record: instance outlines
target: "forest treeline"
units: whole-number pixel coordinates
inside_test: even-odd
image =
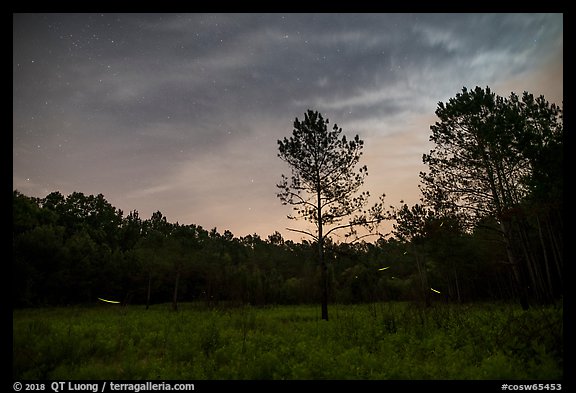
[[[26,196],[17,190],[13,190],[13,303],[15,307],[94,303],[100,298],[134,304],[172,303],[175,310],[181,301],[202,301],[209,305],[250,303],[256,305],[317,303],[323,295],[321,288],[327,280],[330,302],[351,303],[397,300],[459,302],[503,300],[520,301],[525,308],[532,303],[552,303],[563,295],[563,133],[562,110],[528,94],[502,99],[486,89],[469,90],[464,90],[446,104],[440,103],[436,113],[440,120],[431,127],[435,148],[422,157],[430,171],[421,173],[422,204],[398,206],[379,212],[380,218],[395,220],[392,236],[351,243],[335,242],[327,236],[317,248],[317,240],[296,242],[285,240],[278,231],[263,239],[257,234],[237,238],[229,231],[208,230],[193,224],[170,223],[159,210],[144,220],[135,209],[127,214],[111,205],[102,194],[90,195],[74,192],[66,196],[56,190],[43,198]],[[317,261],[321,251],[323,259],[323,269]]]
[[[94,303],[100,298],[130,303],[147,304],[173,302],[175,309],[179,301],[203,301],[212,306],[221,302],[236,304],[293,304],[316,303],[320,297],[320,270],[315,262],[317,249],[312,242],[285,240],[277,231],[264,239],[255,234],[237,238],[229,231],[206,230],[200,226],[170,223],[160,211],[143,220],[135,210],[126,215],[107,201],[101,193],[97,196],[74,192],[67,196],[55,191],[43,198],[30,197],[13,191],[13,294],[15,307]],[[514,283],[506,261],[506,250],[495,230],[495,223],[486,222],[471,233],[456,232],[452,226],[438,223],[429,228],[427,238],[415,249],[411,243],[392,238],[351,244],[327,242],[324,255],[329,262],[330,301],[348,303],[394,300],[423,300],[417,258],[423,258],[432,301],[510,300],[514,298]],[[539,245],[539,233],[532,230],[533,244]]]

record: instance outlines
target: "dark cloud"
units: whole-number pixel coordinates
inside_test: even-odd
[[[562,60],[562,14],[15,14],[13,26],[13,85],[14,187],[38,197],[54,189],[103,193],[125,210],[169,210],[175,221],[193,220],[195,212],[221,212],[221,219],[202,213],[196,219],[219,226],[229,223],[249,232],[250,220],[269,220],[272,215],[285,215],[274,193],[276,180],[285,169],[276,156],[276,140],[291,133],[293,120],[309,108],[319,110],[345,130],[363,135],[379,147],[388,136],[405,133],[416,150],[424,148],[429,125],[420,122],[432,118],[437,103],[455,95],[464,86],[496,86],[541,89],[534,81],[549,81],[546,69],[556,73]],[[417,154],[408,153],[406,167],[419,165]],[[386,167],[386,163],[373,154],[371,166]],[[238,206],[238,218],[227,217]],[[416,125],[424,137],[414,136]],[[255,206],[261,206],[257,217]]]

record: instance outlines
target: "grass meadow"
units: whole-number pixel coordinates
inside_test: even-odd
[[[319,305],[259,307],[247,306],[209,309],[198,304],[181,304],[178,312],[171,311],[169,305],[154,305],[148,311],[142,306],[99,305],[95,306],[13,310],[13,378],[23,380],[39,379],[178,380],[263,380],[359,379],[390,380],[422,379],[462,380],[527,379],[560,380],[563,376],[563,314],[562,305],[522,310],[516,305],[503,304],[435,305],[427,310],[411,303],[398,302],[355,305],[329,305],[330,321],[321,321]]]

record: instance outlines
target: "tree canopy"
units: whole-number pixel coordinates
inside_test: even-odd
[[[433,150],[422,156],[430,171],[421,173],[423,199],[438,212],[446,212],[459,217],[472,229],[489,217],[494,218],[506,246],[508,261],[514,273],[518,294],[524,307],[528,307],[528,299],[532,293],[538,301],[555,297],[561,282],[562,174],[562,155],[563,123],[562,110],[554,104],[550,104],[541,96],[537,98],[526,92],[520,97],[513,93],[507,98],[499,97],[488,89],[477,87],[473,90],[464,89],[446,103],[439,103],[436,113],[439,119],[431,128],[430,140],[436,144]],[[537,233],[539,238],[535,244],[531,239]]]

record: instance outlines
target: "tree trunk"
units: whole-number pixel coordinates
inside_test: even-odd
[[[515,285],[518,292],[519,300],[523,310],[528,310],[529,306],[528,301],[528,295],[526,285],[517,259],[514,251],[512,248],[511,230],[510,230],[508,225],[501,221],[500,226],[504,237],[507,256],[512,268]]]
[[[552,220],[552,215],[549,211],[545,218],[544,224],[547,231],[548,237],[550,241],[550,245],[554,262],[555,271],[555,275],[557,278],[559,285],[554,286],[554,293],[556,297],[563,292],[562,257],[562,245],[561,240],[558,236],[561,232],[561,227],[559,227],[557,223],[555,226]]]
[[[535,215],[538,230],[539,238],[541,245],[544,260],[547,289],[546,296],[547,294],[546,302],[551,302],[554,297],[554,289],[553,291],[554,286],[552,280],[550,269],[550,264],[548,254],[548,248],[546,247],[546,243],[544,237],[541,223],[539,218],[539,214],[537,212]]]
[[[428,307],[431,305],[429,290],[429,286],[428,285],[426,272],[422,262],[418,251],[414,247],[414,252],[416,259],[417,268],[419,273],[421,284],[422,293],[424,300],[425,306]]]
[[[460,288],[459,284],[458,275],[456,269],[454,269],[455,285],[456,285],[457,299],[458,304],[462,303],[461,302]]]
[[[323,227],[322,223],[321,202],[321,194],[319,190],[317,195],[318,217],[318,247],[319,261],[321,272],[321,284],[322,288],[321,303],[321,309],[322,319],[328,321],[328,280],[327,267],[326,263],[324,259],[324,248]]]
[[[149,270],[148,279],[147,293],[146,304],[146,310],[150,309],[149,308],[151,296],[151,277],[152,275],[150,271]]]
[[[174,311],[178,311],[178,305],[177,301],[178,297],[178,289],[180,276],[180,272],[179,269],[176,273],[174,288],[173,299],[172,303],[172,307]]]
[[[320,262],[321,270],[322,292],[322,319],[328,321],[328,275],[326,261],[325,263],[323,252],[323,239],[319,242]]]
[[[516,288],[518,292],[519,300],[523,310],[529,309],[528,300],[528,293],[516,252],[513,248],[514,244],[512,237],[512,231],[510,223],[504,221],[508,219],[503,216],[504,209],[511,207],[506,205],[505,197],[506,193],[502,186],[502,173],[495,169],[491,163],[493,160],[487,155],[484,143],[478,139],[478,145],[482,154],[484,169],[487,176],[490,189],[495,210],[495,215],[500,222],[500,226],[506,246],[506,251],[509,262],[511,264]]]

